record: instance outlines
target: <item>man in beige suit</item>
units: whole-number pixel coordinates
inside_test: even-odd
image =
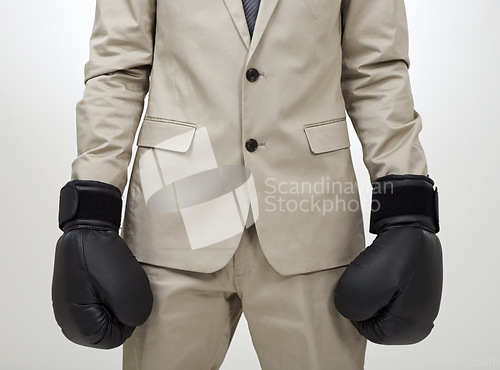
[[[418,138],[422,119],[414,109],[410,87],[407,25],[403,0],[261,0],[254,28],[249,28],[242,0],[98,0],[90,44],[90,57],[85,67],[85,92],[77,107],[78,155],[73,164],[72,181],[82,181],[61,194],[61,201],[71,198],[72,207],[65,206],[59,223],[74,219],[85,200],[85,180],[96,186],[107,183],[120,197],[127,183],[127,172],[137,131],[137,154],[133,163],[121,236],[148,276],[154,300],[150,317],[133,324],[124,347],[124,369],[217,369],[221,365],[240,316],[244,311],[262,369],[362,369],[367,336],[357,324],[367,318],[342,317],[334,304],[334,290],[345,269],[365,248],[361,209],[351,157],[346,118],[346,111],[362,144],[364,162],[374,183],[386,176],[415,176],[418,203],[437,201],[429,184],[426,159]],[[414,212],[413,204],[388,216],[400,217],[409,208],[418,220],[404,218],[403,225],[432,220],[425,232],[434,235],[438,230],[434,203]],[[122,203],[95,198],[80,219],[92,219],[92,205],[99,208],[97,219],[107,221],[106,209],[118,212]],[[343,290],[337,307],[360,306],[367,302],[345,303]],[[387,201],[390,206],[412,197],[407,192],[396,193],[397,202]],[[108,301],[109,314],[126,323]],[[115,233],[120,224],[119,216],[112,222]],[[389,177],[397,185],[407,178]],[[145,96],[149,92],[148,103],[142,120]],[[139,298],[129,305],[140,304]]]

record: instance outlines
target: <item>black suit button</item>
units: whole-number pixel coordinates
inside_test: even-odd
[[[251,138],[253,139],[248,139],[245,144],[245,149],[246,147],[247,151],[252,152],[256,151],[258,147],[258,143],[255,139]]]
[[[246,77],[248,81],[252,82],[256,81],[259,77],[259,75],[260,75],[258,70],[254,68],[249,68],[246,73]]]

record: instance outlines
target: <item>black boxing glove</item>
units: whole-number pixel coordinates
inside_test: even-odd
[[[108,349],[118,347],[131,335],[135,328],[145,322],[152,310],[153,296],[146,273],[125,243],[118,234],[121,218],[122,201],[120,190],[114,186],[97,181],[75,180],[67,183],[60,191],[59,227],[65,232],[57,242],[52,284],[52,301],[55,318],[63,333],[71,342],[90,347]]]
[[[369,231],[377,235],[373,243],[358,255],[346,269],[339,281],[334,293],[334,301],[338,311],[352,322],[362,336],[377,344],[413,344],[427,337],[431,331],[438,313],[441,299],[443,274],[441,244],[436,234],[439,230],[437,189],[434,189],[434,182],[428,177],[421,175],[389,175],[376,179],[373,185],[371,219]]]

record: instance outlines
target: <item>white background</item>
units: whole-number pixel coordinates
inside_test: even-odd
[[[500,125],[498,109],[500,105],[500,2],[496,0],[406,0],[410,35],[410,74],[416,109],[421,114],[424,124],[421,139],[428,159],[430,175],[439,187],[442,230],[439,235],[443,245],[445,276],[441,310],[434,330],[424,342],[410,346],[392,346],[368,345],[366,364],[367,370],[418,369],[485,369],[500,368],[499,321],[500,245],[498,241],[499,219],[499,162]],[[55,243],[60,234],[57,223],[59,189],[70,178],[70,165],[76,154],[75,123],[75,104],[83,95],[83,66],[88,57],[88,44],[94,13],[95,1],[74,0],[28,1],[3,1],[0,7],[0,43],[2,51],[0,62],[1,120],[0,149],[0,285],[1,302],[0,369],[121,369],[121,349],[107,351],[90,349],[73,344],[64,338],[53,318],[50,291]],[[242,318],[222,369],[260,370],[245,322]],[[359,144],[351,129],[352,150],[360,183],[367,190],[368,177],[362,163]],[[365,190],[362,195],[365,205],[371,194]]]

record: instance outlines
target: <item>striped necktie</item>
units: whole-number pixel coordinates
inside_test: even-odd
[[[255,25],[255,23],[258,11],[259,10],[260,0],[242,0],[246,18],[250,34],[251,38],[252,37]]]

